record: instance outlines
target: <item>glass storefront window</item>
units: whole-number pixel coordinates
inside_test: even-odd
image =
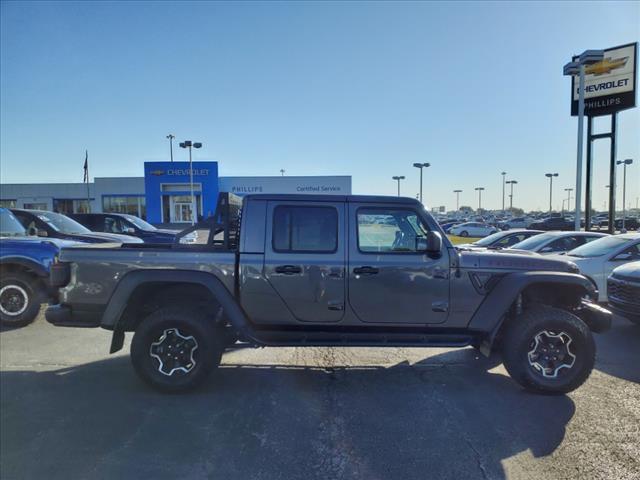
[[[87,199],[53,199],[53,211],[59,213],[63,214],[80,213],[89,213],[89,204]]]
[[[145,219],[146,217],[146,213],[145,196],[103,196],[102,203],[103,201],[103,206],[102,211],[105,213],[121,213],[133,215]]]
[[[24,203],[23,208],[27,210],[41,210],[45,211],[49,209],[47,203]]]
[[[0,207],[5,208],[15,208],[16,206],[16,200],[14,199],[1,199],[0,202]]]

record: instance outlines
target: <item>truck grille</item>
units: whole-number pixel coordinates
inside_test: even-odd
[[[607,283],[607,287],[608,291],[607,294],[610,300],[615,300],[632,304],[640,304],[640,285],[634,285],[629,282],[610,278]]]

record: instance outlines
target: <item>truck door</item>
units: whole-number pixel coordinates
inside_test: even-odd
[[[449,261],[447,249],[443,248],[439,258],[429,257],[424,250],[425,236],[430,229],[426,217],[421,214],[417,206],[392,204],[374,207],[369,204],[349,203],[349,231],[348,296],[350,306],[362,322],[379,323],[434,324],[445,322],[448,314],[449,290]]]
[[[346,232],[345,209],[343,202],[280,202],[272,201],[267,204],[267,221],[264,268],[265,277],[283,300],[296,319],[303,322],[337,322],[343,318],[345,305]]]

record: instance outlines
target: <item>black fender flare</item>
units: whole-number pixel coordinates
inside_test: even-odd
[[[129,299],[136,288],[147,283],[180,283],[200,285],[208,289],[223,309],[227,318],[238,332],[252,339],[247,317],[232,294],[214,274],[206,272],[202,272],[178,270],[136,270],[125,275],[119,282],[111,297],[102,317],[101,326],[114,331],[110,352],[113,353],[121,349],[124,341],[124,329],[120,324],[120,320],[126,308]]]
[[[516,272],[505,275],[488,294],[474,314],[468,326],[470,330],[487,333],[489,338],[485,339],[486,345],[490,349],[497,333],[501,326],[510,307],[522,292],[528,287],[542,284],[561,287],[572,286],[584,295],[594,296],[597,292],[590,280],[580,274],[561,272],[527,271],[525,272]]]
[[[49,273],[45,267],[39,263],[31,259],[26,257],[14,256],[4,257],[0,259],[0,266],[9,265],[17,265],[26,269],[32,271],[39,277],[48,278]]]

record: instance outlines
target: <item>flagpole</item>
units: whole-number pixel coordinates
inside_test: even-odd
[[[86,213],[91,213],[90,195],[89,184],[89,177],[88,156],[88,152],[86,149],[85,154],[85,166],[86,180],[87,202],[87,208],[88,212]]]

